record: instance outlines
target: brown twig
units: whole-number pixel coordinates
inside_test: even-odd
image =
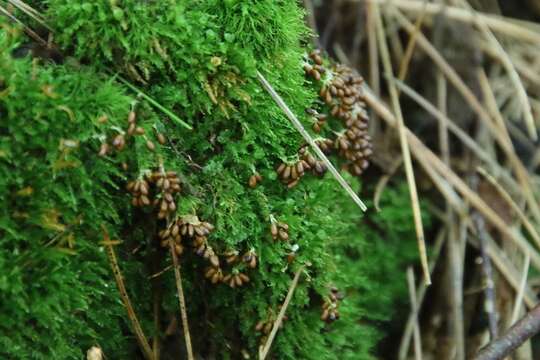
[[[538,304],[518,322],[513,326],[503,335],[499,338],[489,343],[486,347],[482,349],[476,357],[475,360],[497,360],[502,359],[507,356],[526,341],[540,331],[540,304]]]
[[[262,86],[270,95],[294,126],[315,152],[318,157],[324,162],[330,172],[358,206],[359,206],[362,211],[366,211],[367,209],[366,205],[362,202],[354,190],[350,186],[336,169],[314,140],[305,129],[298,119],[290,109],[281,97],[261,73],[257,71],[257,76]]]
[[[407,269],[407,280],[409,293],[409,297],[411,304],[411,309],[412,313],[418,315],[418,306],[416,297],[415,280],[413,268],[409,267]],[[413,331],[414,348],[415,360],[422,360],[422,346],[421,341],[420,330],[418,322],[418,316],[414,316]]]
[[[484,221],[481,215],[475,212],[472,217],[478,236],[480,244],[480,250],[482,261],[482,270],[485,281],[485,286],[484,290],[485,296],[485,310],[488,315],[489,325],[489,330],[491,339],[496,339],[498,334],[498,318],[495,306],[495,289],[493,277],[493,271],[490,258],[487,251],[487,241],[485,237],[485,233],[486,231]]]
[[[259,355],[259,360],[264,360],[268,354],[269,351],[277,332],[282,322],[285,315],[286,310],[291,300],[298,283],[300,276],[303,271],[305,266],[303,265],[297,270],[289,288],[287,295],[278,315],[273,325],[272,329],[266,342]]]
[[[182,323],[185,341],[188,360],[192,360],[194,359],[190,334],[187,313],[184,293],[183,291],[181,274],[180,269],[180,264],[178,260],[173,241],[169,241],[169,246],[171,255],[173,262],[175,276],[179,302],[180,312]]]
[[[397,120],[397,128],[399,135],[401,148],[410,196],[420,257],[424,278],[426,284],[431,284],[424,233],[418,196],[414,173],[412,165],[411,155],[402,113],[397,90],[393,83],[389,81],[389,88],[392,102],[392,106]],[[375,21],[377,28],[378,39],[380,44],[379,49],[383,63],[384,72],[390,77],[394,77],[387,43],[380,13],[378,6],[375,6],[374,13]]]
[[[119,243],[111,241],[106,227],[102,225],[103,233],[103,240],[102,244],[106,247],[109,260],[119,292],[125,307],[134,332],[137,340],[145,358],[149,360],[154,360],[153,353],[147,340],[144,334],[129,297],[127,293],[122,274],[118,265],[117,259],[114,251],[113,244]]]

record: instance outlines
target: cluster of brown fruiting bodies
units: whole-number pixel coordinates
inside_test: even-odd
[[[223,255],[226,259],[226,264],[235,267],[225,274],[221,266],[220,258],[208,243],[208,235],[214,230],[214,226],[208,222],[200,221],[196,215],[176,216],[177,204],[175,197],[181,190],[181,182],[176,171],[166,171],[162,165],[155,169],[147,171],[137,179],[127,182],[126,189],[131,195],[131,205],[138,208],[149,208],[153,209],[157,220],[165,223],[165,228],[158,232],[159,245],[164,248],[170,248],[171,242],[177,257],[183,254],[188,241],[194,253],[208,261],[209,265],[203,274],[213,285],[222,282],[234,288],[244,285],[250,281],[249,277],[238,269],[254,269],[257,265],[257,257],[253,250],[248,251],[237,261],[230,256],[230,251]],[[129,113],[125,131],[116,129],[117,134],[109,137],[103,142],[98,152],[99,156],[110,156],[125,149],[131,136],[145,136],[146,146],[149,151],[155,151],[156,145],[146,138],[144,129],[137,125],[137,116],[133,108]],[[156,133],[157,142],[161,145],[165,145],[166,139],[162,133]],[[97,121],[103,124],[107,122],[108,117],[104,116]],[[261,176],[257,175],[254,181],[262,181]],[[127,171],[127,165],[123,164],[122,167]],[[246,266],[236,266],[244,262]]]
[[[122,151],[125,147],[128,140],[134,136],[144,136],[146,146],[150,151],[154,151],[156,147],[155,143],[150,140],[146,137],[145,131],[142,127],[137,125],[137,114],[133,108],[128,114],[126,130],[116,130],[117,134],[113,136],[110,136],[102,142],[98,154],[101,156],[111,155],[115,151]],[[156,136],[160,144],[165,144],[166,140],[165,136],[161,133],[157,133]],[[108,119],[105,115],[98,119],[98,123],[106,123]]]
[[[320,113],[314,108],[305,109],[313,120],[312,130],[316,133],[320,133],[331,117],[339,120],[343,127],[336,135],[335,139],[319,138],[315,141],[324,153],[329,154],[334,152],[345,162],[341,168],[358,177],[367,169],[372,151],[371,139],[368,134],[368,116],[365,106],[362,87],[363,78],[353,70],[345,65],[337,64],[329,68],[325,67],[320,51],[314,50],[306,59],[304,69],[306,76],[313,79],[320,87],[319,96],[329,113]],[[310,169],[314,174],[321,176],[326,172],[326,165],[311,154],[307,145],[303,145],[299,150],[296,162],[279,164],[276,171],[281,181],[291,188],[295,186],[303,175]]]
[[[321,320],[326,321],[324,322],[330,323],[340,318],[339,310],[339,306],[340,302],[343,298],[343,293],[342,295],[336,287],[331,287],[329,296],[324,300],[322,306]]]

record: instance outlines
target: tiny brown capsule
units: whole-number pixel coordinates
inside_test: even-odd
[[[301,176],[302,176],[304,172],[304,170],[303,161],[298,161],[296,164],[296,170],[300,177]]]
[[[239,273],[238,275],[243,283],[247,283],[250,282],[250,278],[245,274],[243,273]]]
[[[282,174],[282,178],[285,180],[289,179],[289,178],[291,174],[291,170],[292,170],[290,165],[286,165],[286,166]]]
[[[139,135],[143,135],[145,132],[144,128],[143,128],[139,126],[140,127],[136,127],[135,132],[135,134]]]
[[[182,255],[183,251],[183,249],[182,245],[176,244],[174,246],[176,254],[178,255]]]
[[[242,274],[238,274],[233,277],[233,278],[237,286],[242,286],[243,282],[243,281],[240,275]]]
[[[150,201],[148,197],[145,195],[141,195],[140,199],[140,203],[144,206],[146,206],[150,205]]]
[[[210,256],[209,260],[212,266],[217,267],[219,267],[219,263],[220,264],[218,256],[214,254]]]
[[[257,183],[257,179],[255,175],[252,175],[249,179],[248,183],[249,187],[254,188],[256,187]]]
[[[215,272],[211,278],[211,283],[213,284],[217,284],[221,279],[221,273],[219,272]]]
[[[164,190],[168,190],[170,187],[170,180],[168,179],[164,179],[163,182],[163,188]]]
[[[192,224],[188,224],[188,233],[190,237],[193,237],[194,233],[194,228]]]
[[[127,134],[130,136],[134,134],[135,132],[136,127],[135,123],[131,123],[128,127]]]
[[[146,142],[146,146],[150,151],[154,151],[155,149],[155,145],[152,141],[148,140]]]
[[[261,320],[261,321],[258,322],[255,327],[255,330],[259,332],[262,330],[265,324],[265,322]]]
[[[123,135],[122,134],[118,134],[120,135],[115,136],[112,143],[114,147],[118,149],[118,150],[122,150],[125,145],[125,140]]]
[[[289,237],[288,233],[285,231],[281,229],[279,231],[279,236],[282,240],[287,241]]]
[[[168,203],[166,201],[162,200],[160,204],[160,212],[167,212],[168,208]]]
[[[169,202],[168,205],[168,209],[171,213],[172,212],[176,211],[176,207],[177,209],[175,202]]]
[[[274,239],[278,236],[278,228],[275,222],[272,222],[270,226],[270,228],[271,234]]]
[[[290,176],[292,180],[297,180],[299,178],[299,174],[298,173],[295,165],[291,165],[290,168],[291,168],[291,172]]]
[[[129,168],[128,164],[126,162],[122,162],[121,165],[122,169],[125,171],[127,171]]]
[[[135,184],[135,182],[133,181],[129,181],[126,186],[126,189],[130,192],[132,192],[134,188]]]
[[[281,163],[278,167],[276,171],[280,176],[284,171],[286,167],[286,164],[285,163]]]
[[[208,278],[212,277],[217,271],[216,268],[212,267],[209,267],[205,272],[205,277]]]
[[[130,111],[128,115],[128,123],[133,124],[136,122],[136,113],[134,111]]]
[[[269,334],[273,326],[273,323],[270,321],[268,321],[264,327],[263,329],[263,333],[268,334]]]
[[[296,179],[288,183],[287,184],[287,188],[290,189],[294,187],[298,184],[300,179],[298,178],[296,178]]]
[[[107,154],[109,150],[109,145],[106,143],[102,143],[100,147],[99,153],[98,154],[99,156],[103,156],[107,155]]]
[[[158,132],[157,135],[157,139],[159,144],[164,145],[166,144],[166,138],[163,134]]]

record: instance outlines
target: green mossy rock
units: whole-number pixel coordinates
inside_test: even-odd
[[[254,270],[239,262],[228,271],[248,273],[251,282],[239,288],[212,284],[203,276],[208,262],[188,250],[180,257],[193,345],[198,358],[240,359],[244,353],[256,359],[261,336],[255,329],[257,323],[277,314],[297,268],[307,265],[287,312],[288,318],[272,346],[271,357],[281,359],[369,359],[376,344],[383,334],[379,328],[391,318],[394,299],[404,295],[403,265],[415,259],[414,235],[406,188],[387,189],[382,199],[383,211],[363,216],[330,175],[321,178],[308,174],[290,191],[276,178],[275,167],[280,162],[294,159],[303,140],[255,79],[256,70],[262,71],[296,114],[302,115],[318,96],[303,75],[303,41],[308,33],[303,24],[303,13],[294,1],[143,1],[139,0],[76,2],[64,0],[30,2],[44,10],[66,59],[63,64],[52,64],[42,59],[14,59],[12,53],[24,43],[24,37],[4,23],[0,31],[0,199],[4,205],[0,211],[0,357],[8,359],[80,359],[91,345],[99,344],[109,359],[131,359],[140,357],[101,242],[104,226],[114,239],[124,240],[116,249],[128,290],[147,337],[156,336],[152,308],[156,293],[161,299],[161,338],[170,318],[179,314],[172,270],[151,280],[150,275],[170,265],[170,256],[156,244],[156,233],[165,226],[151,209],[134,209],[124,185],[161,165],[179,174],[183,190],[177,198],[177,216],[194,215],[216,226],[208,240],[216,253],[255,251],[259,263]],[[145,136],[127,137],[124,150],[98,157],[101,144],[126,131],[128,114],[134,108]],[[320,320],[321,306],[333,285],[346,294],[340,305],[341,319],[328,325]],[[189,130],[132,91],[120,78],[124,78],[194,128]],[[181,356],[182,336],[178,333],[164,340],[163,359]],[[271,217],[289,225],[289,242],[274,241],[269,232]],[[263,181],[255,188],[248,187],[248,179],[256,172],[262,175]],[[159,146],[156,133],[167,136],[167,143]],[[360,184],[356,178],[345,177],[358,191]],[[287,256],[297,247],[296,257],[291,263]],[[148,151],[147,141],[156,145],[155,151]]]

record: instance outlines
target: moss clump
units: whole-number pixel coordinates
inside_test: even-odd
[[[301,11],[293,1],[203,1],[181,2],[102,1],[75,3],[63,0],[48,0],[44,6],[58,42],[69,57],[63,65],[49,64],[42,60],[13,59],[11,54],[21,41],[7,25],[0,32],[0,137],[0,197],[6,205],[0,214],[0,288],[0,330],[15,335],[0,338],[0,354],[8,358],[75,359],[96,342],[110,358],[134,358],[136,349],[101,245],[102,227],[124,242],[117,247],[125,280],[147,336],[158,336],[166,343],[181,343],[179,332],[167,338],[163,331],[178,310],[172,271],[149,280],[150,275],[169,266],[169,254],[159,246],[158,231],[166,229],[166,220],[158,219],[152,206],[132,207],[125,185],[162,169],[178,174],[182,186],[169,220],[197,217],[216,226],[206,240],[205,248],[211,247],[227,274],[248,274],[250,282],[234,289],[225,283],[213,285],[204,277],[209,261],[198,255],[188,235],[183,238],[182,270],[194,348],[200,357],[239,358],[246,352],[255,357],[262,338],[254,329],[259,321],[275,318],[296,269],[308,265],[287,312],[288,318],[271,349],[275,359],[335,359],[337,354],[344,358],[367,359],[380,334],[372,322],[387,319],[392,298],[402,290],[402,279],[386,278],[385,272],[395,272],[407,259],[402,248],[414,248],[414,242],[396,242],[413,234],[407,207],[393,205],[406,200],[406,191],[389,191],[389,211],[368,216],[382,228],[375,232],[331,177],[305,176],[297,186],[289,190],[278,181],[274,168],[280,162],[294,160],[303,141],[255,79],[256,68],[263,72],[298,115],[318,96],[305,81],[302,66],[304,28]],[[130,92],[112,73],[122,75],[194,128],[190,131]],[[321,305],[334,285],[347,295],[340,303],[341,319],[331,324],[320,321]],[[273,241],[269,228],[273,220],[289,224],[289,241]],[[254,270],[241,260],[224,265],[231,252],[253,252],[258,258]],[[129,112],[135,112],[141,135],[129,136]],[[163,312],[157,331],[152,323],[152,301]],[[263,179],[255,188],[248,187],[248,179],[257,172]],[[358,189],[358,179],[346,177]],[[98,154],[106,143],[110,151]],[[158,201],[163,193],[152,194]],[[118,136],[126,143],[119,147]]]

